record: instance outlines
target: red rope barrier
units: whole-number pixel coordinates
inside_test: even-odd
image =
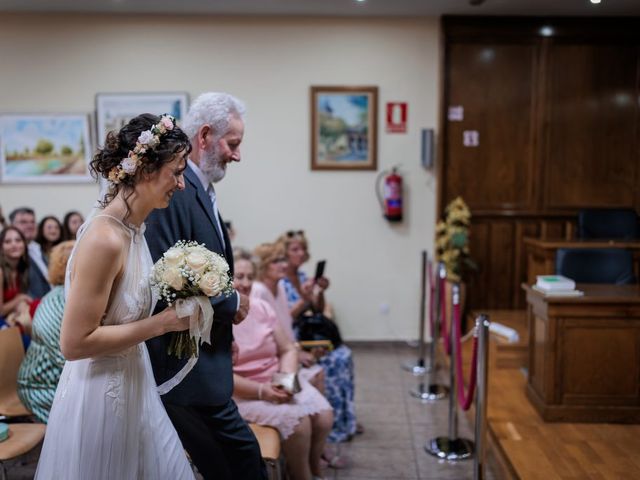
[[[433,272],[432,263],[430,260],[427,265],[428,269],[429,289],[430,294],[429,297],[429,313],[430,329],[430,333],[432,337],[433,342],[434,328],[434,304],[435,286]]]
[[[446,316],[447,307],[446,283],[445,279],[438,277],[440,284],[440,316],[441,322],[440,329],[441,337],[443,341],[446,354],[450,356],[450,348],[451,348]]]
[[[477,347],[478,343],[477,334],[474,335],[469,386],[467,393],[465,395],[462,367],[461,338],[460,304],[454,305],[452,321],[454,325],[450,328],[455,328],[456,354],[456,381],[459,394],[458,398],[461,408],[466,411],[470,408],[475,392],[477,376]]]

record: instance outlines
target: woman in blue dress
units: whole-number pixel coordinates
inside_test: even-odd
[[[327,441],[334,443],[350,440],[354,434],[360,433],[361,429],[356,422],[354,398],[354,367],[351,349],[344,344],[341,345],[318,359],[318,363],[323,367],[325,374],[325,394],[334,410],[334,424]],[[328,309],[324,299],[324,291],[329,285],[328,279],[322,276],[319,280],[310,279],[299,269],[309,258],[307,241],[302,231],[288,231],[279,238],[285,247],[288,264],[286,277],[282,280],[286,293],[292,317],[295,319],[308,310],[327,313]]]

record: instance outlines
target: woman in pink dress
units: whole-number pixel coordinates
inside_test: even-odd
[[[300,372],[301,376],[309,380],[311,384],[324,394],[324,372],[322,367],[318,365],[316,356],[311,353],[299,348],[293,329],[293,321],[288,304],[286,292],[280,280],[285,278],[287,266],[288,265],[283,244],[277,242],[273,243],[264,243],[258,246],[254,251],[257,261],[257,279],[253,285],[251,292],[251,297],[266,301],[274,310],[277,317],[290,339],[298,349],[298,359],[304,368]]]
[[[296,374],[298,365],[298,353],[289,334],[284,328],[269,304],[257,298],[252,298],[249,313],[243,322],[233,327],[234,338],[239,348],[239,356],[234,368],[234,399],[243,418],[250,422],[274,427],[279,431],[289,474],[292,480],[308,480],[321,478],[320,460],[326,439],[333,423],[333,415],[331,407],[322,394],[303,378],[299,378],[301,390],[293,395],[283,387],[272,383],[274,373]],[[238,251],[235,256],[234,288],[247,296],[251,293],[255,270],[249,253]]]

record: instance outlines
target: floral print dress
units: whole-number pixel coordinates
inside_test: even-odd
[[[334,411],[334,422],[332,430],[328,438],[329,442],[334,443],[348,441],[356,432],[356,420],[354,398],[354,365],[351,350],[343,344],[318,360],[318,364],[322,366],[325,372],[325,394]],[[290,308],[301,298],[299,293],[287,278],[281,280],[284,287]],[[308,279],[303,272],[299,271],[298,276],[301,285]]]

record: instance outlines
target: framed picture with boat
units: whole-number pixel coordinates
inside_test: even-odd
[[[311,170],[377,170],[377,104],[378,88],[374,86],[311,86]]]
[[[85,114],[0,114],[0,179],[2,183],[52,183],[89,182],[93,181],[89,171],[89,166],[93,149],[90,135],[89,116]]]

